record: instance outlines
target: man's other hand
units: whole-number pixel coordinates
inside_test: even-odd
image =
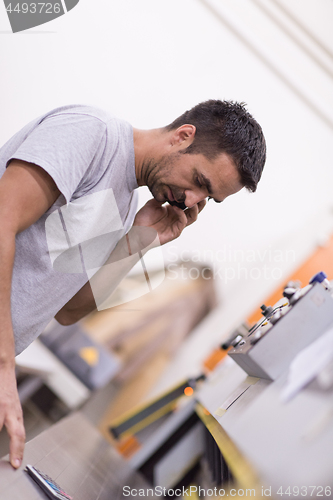
[[[143,226],[152,228],[157,232],[161,246],[179,237],[185,227],[193,223],[197,219],[198,215],[207,202],[204,200],[184,211],[177,207],[167,204],[163,205],[154,199],[151,199],[142,207],[136,215],[133,226]]]
[[[15,370],[11,365],[5,365],[0,367],[0,431],[5,426],[10,439],[10,464],[15,468],[19,468],[22,462],[25,442],[25,433],[22,410],[17,390]]]

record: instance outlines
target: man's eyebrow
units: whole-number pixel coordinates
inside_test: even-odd
[[[202,179],[207,189],[208,194],[210,195],[209,198],[209,199],[212,198],[214,199],[215,202],[218,203],[219,203],[223,202],[215,199],[213,197],[212,186],[210,180],[203,174],[201,174]]]
[[[202,180],[202,181],[206,188],[209,195],[208,199],[214,199],[214,200],[216,203],[220,203],[223,201],[220,201],[213,198],[213,191],[210,179],[207,178],[204,174],[200,173],[199,173],[197,169],[195,169],[194,173],[199,176]]]
[[[201,177],[207,189],[208,194],[211,196],[213,195],[213,192],[211,183],[209,179],[203,174],[201,174]]]

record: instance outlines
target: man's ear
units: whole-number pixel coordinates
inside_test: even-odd
[[[175,146],[179,148],[180,149],[184,149],[188,147],[193,141],[195,136],[196,131],[196,127],[194,125],[190,124],[184,124],[175,130],[174,129],[171,139],[171,146]]]

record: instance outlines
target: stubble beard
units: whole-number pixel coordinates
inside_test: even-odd
[[[168,201],[168,188],[172,189],[173,196],[179,201],[185,201],[185,197],[183,191],[176,186],[167,182],[163,181],[163,178],[168,177],[175,163],[176,158],[181,154],[178,152],[168,155],[164,155],[158,162],[153,158],[149,159],[145,164],[144,167],[146,174],[146,184],[153,196],[155,200],[162,203]]]

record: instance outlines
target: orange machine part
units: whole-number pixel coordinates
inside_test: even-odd
[[[131,435],[119,441],[116,445],[116,447],[118,451],[124,458],[128,459],[133,455],[140,449],[141,445],[137,438],[135,436]]]
[[[189,386],[187,386],[184,390],[184,394],[187,396],[192,396],[194,392],[193,388]]]
[[[265,304],[269,306],[274,304],[281,298],[285,283],[289,281],[301,281],[302,286],[306,286],[313,275],[320,271],[324,271],[328,275],[328,279],[333,279],[333,234],[326,245],[317,248],[311,257],[307,260],[295,271],[287,278],[284,284],[279,287],[274,293],[265,300]],[[262,315],[259,307],[247,320],[252,325],[261,319]]]
[[[208,371],[208,372],[213,371],[216,366],[221,360],[225,358],[227,354],[229,349],[228,350],[224,350],[220,348],[218,348],[212,352],[204,362],[204,369]]]

